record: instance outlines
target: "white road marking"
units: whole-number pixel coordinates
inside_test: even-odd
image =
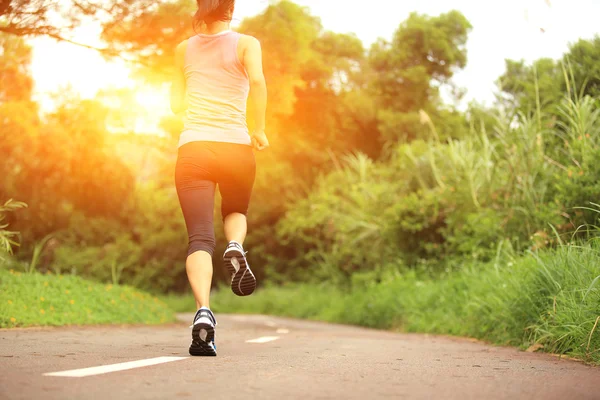
[[[286,334],[290,332],[289,330],[284,328],[279,328],[281,329],[277,329],[276,333],[281,334]]]
[[[158,357],[156,358],[148,359],[101,366],[79,369],[43,374],[44,376],[65,377],[84,377],[103,374],[120,371],[149,366],[186,359],[187,357]]]
[[[261,337],[256,339],[248,340],[247,339],[246,343],[265,343],[277,340],[280,337],[276,336],[264,336],[266,337]]]

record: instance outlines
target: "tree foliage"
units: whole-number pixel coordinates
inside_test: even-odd
[[[373,72],[372,90],[376,98],[380,110],[378,118],[383,137],[387,140],[412,139],[423,134],[418,111],[423,110],[435,115],[435,110],[440,110],[439,106],[440,86],[449,83],[455,71],[466,66],[466,42],[471,26],[467,19],[458,11],[452,11],[435,17],[413,13],[399,26],[391,42],[381,39],[372,46],[369,55],[369,62]]]
[[[142,14],[147,10],[156,7],[156,2],[148,0],[111,0],[107,1],[103,0],[0,0],[0,33],[23,37],[45,36],[61,41],[67,41],[78,45],[95,49],[102,52],[107,56],[118,56],[118,53],[109,48],[99,48],[75,41],[71,38],[71,33],[84,22],[101,21],[106,29],[123,24]]]
[[[0,66],[8,66],[0,72],[0,77],[8,77],[10,84],[0,89],[0,152],[2,159],[0,170],[2,181],[0,188],[0,199],[14,198],[29,204],[27,212],[19,214],[18,227],[27,233],[26,238],[35,241],[50,232],[65,228],[68,224],[71,213],[75,210],[83,211],[87,215],[117,216],[132,189],[133,178],[106,145],[106,109],[96,101],[71,99],[62,104],[53,112],[41,118],[37,106],[31,99],[31,77],[27,68],[30,51],[21,38],[0,34],[0,41],[3,45],[3,52],[0,56]]]
[[[27,45],[23,39],[5,34],[0,34],[0,65],[0,103],[10,101],[25,101],[31,98],[33,86],[33,80],[29,72],[29,66],[31,62],[31,48]]]
[[[180,42],[194,34],[191,17],[194,10],[194,2],[183,0],[160,2],[151,7],[141,7],[137,12],[128,14],[119,19],[114,19],[103,25],[102,37],[108,46],[109,52],[130,58],[137,65],[135,74],[138,78],[154,84],[160,84],[169,80],[172,75],[175,48]]]
[[[522,61],[506,60],[506,71],[496,82],[504,94],[503,100],[523,113],[530,114],[537,110],[538,102],[540,109],[546,114],[556,111],[555,107],[559,104],[565,92],[569,91],[573,94],[582,95],[588,95],[594,98],[600,97],[600,35],[590,40],[581,39],[569,46],[569,50],[560,60],[555,60],[544,58],[537,60],[530,65]]]

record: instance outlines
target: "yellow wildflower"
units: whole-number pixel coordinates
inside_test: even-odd
[[[47,287],[48,286],[48,282],[44,282],[44,286]]]
[[[40,301],[43,302],[45,301],[45,298],[44,297],[40,297]]]
[[[12,317],[11,316],[10,320],[13,324],[14,323],[16,322],[16,318]]]
[[[13,304],[12,300],[8,300],[8,304]]]
[[[111,304],[115,304],[115,300],[113,298],[111,301]]]
[[[65,294],[69,294],[71,292],[69,290],[65,290]]]
[[[72,298],[70,301],[70,304],[74,304],[75,302]]]
[[[53,311],[55,310],[53,306],[50,306],[50,310]]]
[[[43,314],[45,314],[45,310],[44,309],[40,309],[40,313]]]

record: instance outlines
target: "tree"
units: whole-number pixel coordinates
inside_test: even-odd
[[[31,100],[33,82],[29,69],[31,58],[31,48],[25,43],[24,39],[0,33],[0,153],[4,157],[0,165],[0,175],[2,179],[0,187],[0,202],[9,199],[9,178],[20,168],[11,155],[26,153],[28,137],[38,128],[40,123],[37,106]]]
[[[33,87],[33,80],[29,72],[29,67],[31,60],[31,49],[22,38],[20,38],[0,33],[0,103],[11,101],[19,101],[30,100]]]
[[[570,50],[564,58],[564,62],[566,63],[568,68],[572,70],[575,83],[584,87],[584,93],[595,98],[600,98],[600,36],[596,36],[590,40],[581,39],[570,47]]]
[[[192,17],[194,10],[194,2],[185,0],[160,2],[151,7],[141,7],[136,13],[129,13],[118,19],[114,19],[103,26],[102,38],[108,43],[108,51],[113,54],[127,55],[137,64],[136,77],[154,84],[161,84],[167,82],[172,75],[174,52],[177,45],[194,34],[192,23]]]
[[[0,0],[0,33],[4,33],[22,37],[45,36],[61,41],[67,41],[79,45],[96,49],[107,55],[113,56],[118,55],[109,48],[98,48],[73,41],[68,34],[83,22],[93,18],[102,22],[107,29],[133,19],[148,9],[156,7],[156,2],[148,0],[107,0]]]
[[[396,140],[400,138],[409,140],[423,134],[418,111],[424,110],[433,115],[440,112],[439,90],[441,85],[448,85],[456,69],[466,66],[466,39],[471,26],[467,19],[458,11],[452,11],[435,17],[412,13],[407,20],[403,22],[395,33],[391,42],[380,40],[373,45],[369,54],[370,65],[374,74],[371,86],[379,107],[379,123],[383,137],[387,140]]]
[[[77,210],[87,215],[118,215],[133,186],[133,178],[119,159],[110,155],[105,144],[107,111],[98,102],[69,99],[61,104],[56,111],[46,116],[44,120],[39,117],[37,104],[30,99],[32,78],[29,71],[30,51],[23,38],[0,34],[1,53],[0,60],[0,151],[2,158],[0,165],[0,202],[13,198],[26,202],[29,206],[27,211],[19,214],[19,226],[29,240],[34,240],[67,225],[72,211]]]
[[[313,44],[323,29],[320,20],[309,13],[307,9],[289,1],[282,1],[270,6],[262,14],[244,20],[240,27],[240,31],[256,37],[261,41],[264,57],[264,68],[269,87],[270,104],[277,106],[269,108],[272,116],[279,117],[290,116],[293,112],[296,99],[296,90],[305,87],[306,82],[302,78],[302,72],[304,67],[315,60]]]
[[[539,106],[542,112],[547,112],[549,107],[553,107],[560,102],[560,99],[564,96],[563,87],[560,80],[564,80],[560,63],[548,58],[543,58],[534,62],[532,66],[527,66],[524,61],[518,61],[506,60],[506,72],[497,80],[497,84],[505,95],[501,97],[508,106],[504,108],[517,110],[526,115],[530,115],[537,110],[539,100]]]
[[[600,36],[596,36],[593,40],[581,40],[569,46],[569,50],[559,61],[546,58],[539,59],[528,65],[523,61],[506,60],[506,71],[496,82],[504,95],[502,101],[509,103],[510,107],[516,107],[521,113],[530,114],[536,110],[538,101],[543,114],[549,114],[560,101],[567,90],[571,90],[571,94],[586,95],[596,98],[600,97]]]
[[[19,110],[19,103],[6,103],[0,106],[0,135],[3,146],[3,164],[6,168],[2,177],[2,198],[17,198],[29,204],[29,209],[20,215],[20,230],[27,233],[27,240],[38,239],[51,232],[67,227],[72,213],[76,210],[88,216],[102,216],[119,217],[133,188],[133,177],[124,165],[107,147],[104,139],[106,111],[95,101],[75,101],[61,106],[47,117],[48,121],[44,123],[36,122],[37,114],[33,113],[29,117]]]

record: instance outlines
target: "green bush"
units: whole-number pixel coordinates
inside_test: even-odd
[[[280,242],[294,250],[286,267],[290,269],[292,276],[303,278],[311,276],[317,279],[332,279],[337,282],[343,281],[355,273],[367,270],[376,272],[382,264],[382,259],[389,259],[394,256],[396,243],[389,243],[390,236],[384,234],[388,226],[386,209],[394,205],[404,184],[402,181],[389,181],[385,175],[379,173],[382,167],[361,154],[345,157],[344,167],[319,180],[307,198],[300,200],[290,208],[278,226],[277,234]]]
[[[19,202],[9,199],[2,206],[0,203],[0,257],[4,256],[2,255],[12,254],[13,250],[13,246],[17,246],[20,244],[14,240],[18,237],[18,232],[8,231],[7,229],[10,225],[6,222],[8,213],[13,212],[21,208],[27,207],[25,203]]]
[[[596,215],[592,210],[579,209],[576,214],[572,208],[588,205],[591,201],[597,203],[600,198],[600,183],[597,178],[600,174],[600,118],[600,100],[587,97],[564,100],[559,109],[558,115],[560,119],[557,125],[557,135],[560,139],[561,143],[553,156],[560,166],[556,171],[554,179],[557,194],[556,199],[569,213],[573,230],[583,224],[595,221]]]
[[[337,170],[319,179],[308,196],[295,202],[279,223],[277,235],[281,243],[297,250],[290,253],[286,265],[294,271],[291,275],[333,279],[337,282],[347,282],[353,273],[369,271],[376,280],[382,273],[382,267],[405,270],[405,266],[429,265],[439,270],[468,261],[489,261],[494,258],[499,244],[504,242],[517,252],[556,245],[555,232],[572,234],[579,226],[595,223],[595,214],[581,207],[600,198],[600,187],[595,178],[600,172],[597,160],[600,155],[600,112],[594,99],[566,96],[554,115],[517,115],[516,119],[500,114],[496,116],[495,132],[475,131],[469,136],[444,142],[437,139],[400,144],[391,151],[389,159],[375,162],[360,154],[346,158]],[[564,144],[564,148],[555,146],[558,137]]]
[[[107,283],[124,283],[155,292],[165,292],[169,290],[183,290],[187,285],[185,273],[185,258],[187,246],[186,232],[174,188],[161,188],[152,183],[139,186],[136,192],[135,204],[131,205],[125,220],[98,218],[93,219],[78,215],[73,217],[69,228],[57,234],[58,244],[53,252],[53,259],[48,268],[57,273],[72,273]]]

